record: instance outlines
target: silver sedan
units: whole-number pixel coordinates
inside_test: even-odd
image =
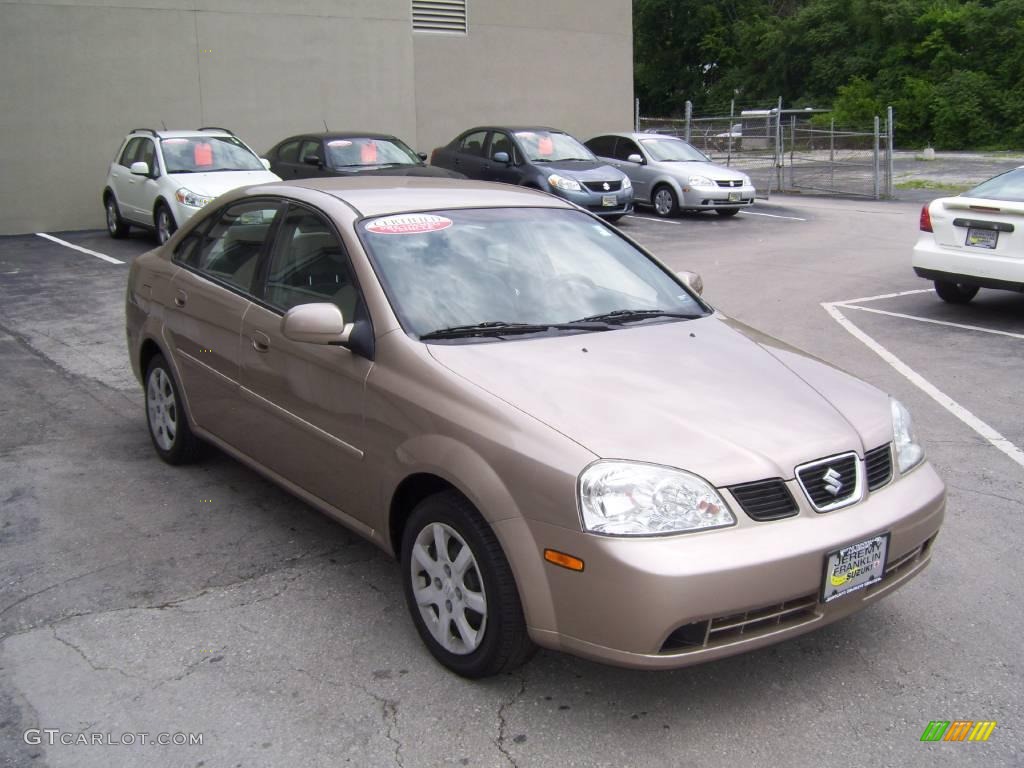
[[[722,216],[733,216],[742,208],[753,204],[756,191],[747,174],[714,163],[705,155],[680,138],[652,133],[619,133],[598,136],[586,142],[586,146],[598,157],[626,173],[633,185],[636,203],[648,205],[661,217],[675,216],[682,210],[700,211],[713,210]]]

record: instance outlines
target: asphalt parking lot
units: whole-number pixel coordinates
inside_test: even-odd
[[[0,238],[0,758],[4,766],[453,766],[1021,765],[1022,616],[1019,610],[1020,542],[1024,540],[1024,426],[1018,409],[1024,370],[1024,295],[983,290],[969,306],[944,305],[909,268],[920,204],[774,197],[729,220],[703,214],[664,222],[642,214],[623,219],[621,228],[675,268],[700,272],[708,301],[727,314],[812,353],[894,394],[910,408],[930,459],[948,484],[949,509],[929,570],[877,606],[808,636],[747,655],[674,672],[634,673],[543,651],[516,673],[476,683],[457,678],[433,662],[407,617],[396,566],[376,549],[222,454],[192,468],[171,468],[157,459],[147,436],[141,390],[130,372],[124,344],[123,296],[128,261],[154,245],[144,234],[115,242],[101,232],[49,233],[81,251],[36,235]],[[202,745],[26,744],[25,729],[122,734],[202,734]],[[987,743],[921,743],[921,734],[931,720],[987,720],[999,723]]]

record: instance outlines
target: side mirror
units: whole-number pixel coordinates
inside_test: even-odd
[[[421,161],[426,162],[428,158],[428,157],[427,153],[422,152],[418,152],[417,156]]]
[[[131,174],[142,176],[149,176],[150,172],[148,164],[143,161],[139,161],[131,163],[130,170]]]
[[[498,151],[493,154],[492,159],[496,162],[508,165],[512,161],[508,152],[502,151]]]
[[[319,167],[321,164],[321,160],[319,156],[314,154],[315,155],[307,155],[302,159],[305,164]]]
[[[352,328],[350,324],[346,325],[343,314],[334,303],[311,303],[296,306],[287,311],[281,322],[281,331],[286,338],[298,342],[327,345],[347,343]]]
[[[266,170],[271,170],[271,165],[270,161],[266,158],[260,158],[261,163],[265,169]]]
[[[703,294],[703,281],[700,275],[694,272],[684,270],[676,273],[677,277],[693,291],[699,296]]]
[[[633,153],[635,154],[631,154],[627,157],[628,162],[639,164],[644,164],[644,158],[639,154]]]

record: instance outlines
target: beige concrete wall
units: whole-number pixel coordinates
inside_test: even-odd
[[[481,124],[541,124],[561,128],[585,140],[602,131],[630,130],[633,120],[632,15],[631,0],[518,0],[512,2],[468,0],[468,35],[417,32],[414,36],[418,137],[421,148],[444,145],[464,129]]]
[[[0,0],[0,234],[92,228],[103,226],[100,196],[107,167],[125,134],[133,127],[189,128],[212,124],[232,129],[260,153],[288,134],[323,128],[377,130],[397,134],[423,152],[449,140],[461,129],[480,122],[549,123],[586,137],[597,131],[628,128],[632,113],[631,0],[469,0],[469,35],[461,36],[412,32],[409,0]]]

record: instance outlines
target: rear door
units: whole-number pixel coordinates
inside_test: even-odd
[[[368,521],[367,500],[372,483],[367,482],[363,453],[367,441],[363,419],[365,382],[373,363],[344,347],[295,342],[281,334],[282,317],[291,307],[312,302],[330,302],[338,305],[348,323],[362,311],[361,297],[343,244],[327,218],[318,211],[291,203],[281,224],[261,282],[260,301],[249,306],[242,323],[241,382],[248,434],[247,451],[259,462],[295,485],[357,520]]]
[[[239,202],[228,206],[210,221],[191,233],[175,249],[173,260],[180,267],[172,279],[165,325],[181,385],[192,417],[201,428],[239,448],[247,432],[240,420],[238,384],[239,374],[239,350],[242,320],[249,305],[257,276],[257,267],[275,223],[279,205],[273,200]]]
[[[302,140],[298,138],[284,142],[279,145],[272,154],[271,162],[272,164],[272,171],[285,180],[292,178],[297,178],[296,168],[299,150]]]
[[[463,174],[472,179],[483,179],[484,167],[486,163],[484,150],[486,146],[488,131],[476,131],[464,135],[457,144],[453,154],[451,164],[445,166]]]

